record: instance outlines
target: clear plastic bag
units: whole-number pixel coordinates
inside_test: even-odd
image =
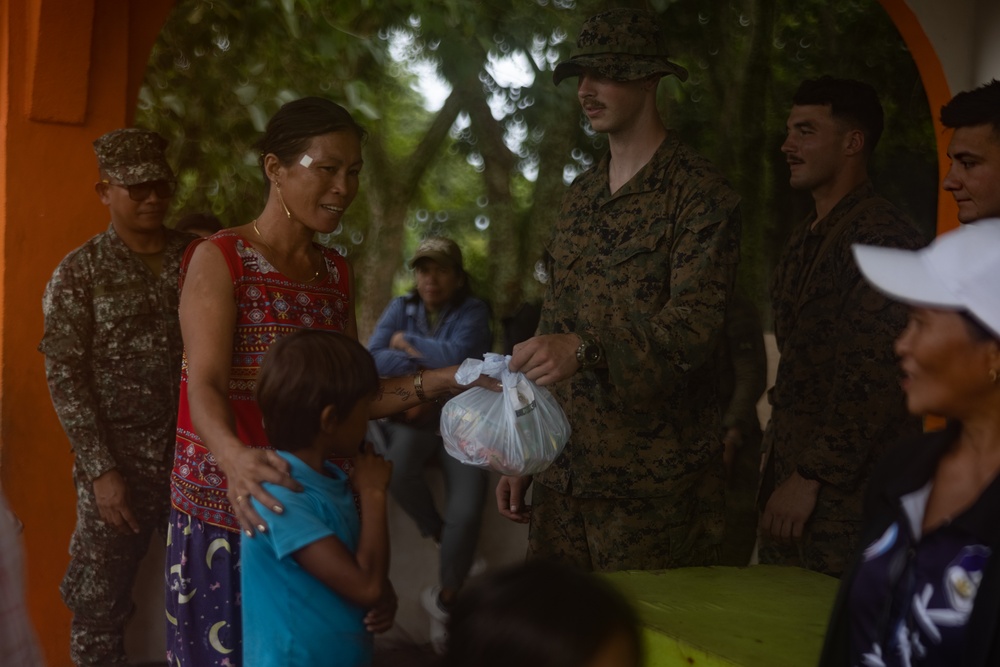
[[[470,384],[482,373],[500,380],[503,389],[499,392],[474,387],[451,399],[443,407],[440,424],[440,430],[446,450],[452,457],[463,463],[493,470],[506,475],[523,476],[540,472],[549,466],[560,454],[571,433],[569,422],[558,403],[548,390],[537,386],[521,374],[508,371],[509,356],[487,353],[482,361],[471,359],[464,361],[456,373],[456,380],[461,384]]]

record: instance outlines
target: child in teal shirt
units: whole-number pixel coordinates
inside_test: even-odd
[[[375,455],[368,444],[361,447],[368,423],[370,403],[380,385],[373,361],[365,347],[348,336],[326,331],[300,330],[272,344],[258,376],[257,395],[269,439],[281,457],[290,463],[292,476],[305,488],[299,493],[275,484],[263,485],[285,508],[281,515],[251,499],[269,529],[243,541],[241,580],[245,664],[253,667],[322,665],[352,667],[372,665],[373,639],[369,629],[388,629],[396,602],[388,580],[389,548],[386,513],[386,493],[392,464]],[[326,459],[354,456],[350,477]],[[352,482],[360,503],[360,519],[352,490]]]

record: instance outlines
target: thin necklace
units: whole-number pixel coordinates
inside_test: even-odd
[[[257,226],[257,219],[252,220],[252,227],[262,243],[273,253],[275,253],[274,249],[267,243]],[[320,270],[316,270],[313,276],[309,279],[304,281],[304,283],[309,284],[315,282],[320,276]],[[325,268],[325,259],[322,260]]]

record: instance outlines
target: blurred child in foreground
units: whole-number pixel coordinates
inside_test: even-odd
[[[448,627],[447,650],[441,667],[639,667],[644,664],[640,625],[635,611],[622,594],[600,576],[543,560],[532,560],[484,576],[460,594],[452,611]]]

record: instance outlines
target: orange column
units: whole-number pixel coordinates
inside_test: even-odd
[[[0,249],[3,265],[0,301],[0,466],[4,491],[25,525],[29,606],[49,666],[69,665],[68,638],[70,617],[59,596],[58,587],[68,561],[67,545],[75,522],[75,497],[71,476],[72,454],[51,405],[45,382],[43,356],[36,349],[42,333],[41,294],[54,268],[65,254],[108,225],[107,211],[92,189],[98,176],[91,141],[108,130],[129,125],[150,49],[175,1],[169,0],[126,2],[119,0],[9,0],[0,5],[0,135],[5,149],[0,157]]]
[[[913,11],[904,0],[880,0],[881,4],[896,26],[904,40],[917,66],[927,95],[934,124],[939,163],[939,184],[946,174],[949,166],[947,147],[950,137],[940,122],[939,117],[940,108],[952,97],[942,66],[935,50]],[[958,226],[958,209],[952,197],[939,190],[937,218],[938,234]]]

